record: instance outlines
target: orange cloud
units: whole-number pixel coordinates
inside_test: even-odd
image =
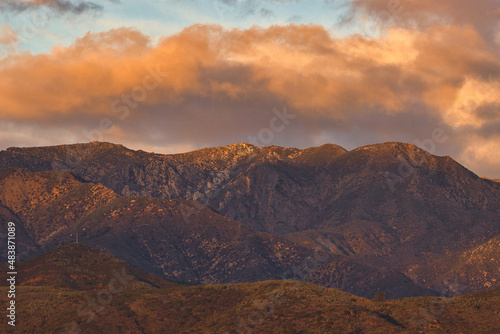
[[[498,63],[494,55],[490,54],[479,36],[470,28],[447,27],[432,28],[420,33],[399,29],[390,30],[387,36],[379,40],[356,37],[335,40],[321,26],[275,26],[267,29],[255,27],[247,30],[224,31],[221,27],[196,25],[186,29],[177,35],[166,38],[155,47],[151,46],[148,38],[136,31],[124,28],[103,33],[86,35],[67,48],[56,48],[50,54],[34,56],[27,54],[5,59],[0,71],[5,80],[0,84],[5,116],[13,118],[44,117],[49,114],[66,113],[78,108],[85,113],[108,113],[110,101],[140,85],[152,67],[157,67],[170,75],[160,84],[160,89],[150,94],[148,102],[179,101],[189,95],[218,99],[222,94],[235,100],[251,91],[273,93],[296,108],[305,112],[329,113],[341,118],[346,110],[362,112],[365,107],[374,106],[384,108],[389,114],[401,111],[414,100],[420,100],[440,108],[451,107],[465,77],[481,74],[478,64],[490,65],[496,72]],[[248,68],[244,76],[220,76],[238,68]],[[441,92],[438,99],[433,95],[436,91]],[[453,62],[448,55],[453,50]]]
[[[11,45],[14,43],[18,42],[19,38],[17,34],[9,25],[5,24],[0,27],[0,45]]]

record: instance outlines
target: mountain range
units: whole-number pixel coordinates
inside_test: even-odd
[[[147,272],[172,281],[199,283],[239,283],[292,278],[370,298],[378,291],[383,291],[388,298],[449,294],[458,286],[461,293],[499,288],[500,183],[477,176],[449,157],[435,156],[413,145],[393,142],[367,146],[349,151],[331,144],[301,150],[274,146],[260,147],[242,143],[222,147],[208,148],[182,154],[165,155],[131,150],[117,144],[94,143],[30,148],[11,148],[0,152],[0,216],[3,221],[17,221],[20,259],[26,260],[60,246],[75,242],[77,232],[80,243],[107,252]]]

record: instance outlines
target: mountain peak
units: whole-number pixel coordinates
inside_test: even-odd
[[[308,165],[319,166],[349,151],[340,146],[333,144],[324,144],[318,147],[313,147],[302,150],[300,152],[294,160],[298,162],[303,163]]]
[[[385,143],[372,144],[360,147],[351,151],[370,151],[377,152],[392,151],[397,150],[407,152],[426,151],[413,144],[401,142],[383,142]]]
[[[233,149],[255,149],[256,147],[255,145],[243,142],[238,142],[240,143],[234,143],[229,145],[223,146]]]

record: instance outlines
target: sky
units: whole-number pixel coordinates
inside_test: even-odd
[[[496,0],[307,0],[176,0],[158,1],[106,0],[98,2],[74,0],[0,0],[0,149],[15,146],[42,146],[99,140],[122,144],[130,148],[161,153],[177,153],[204,147],[246,142],[261,146],[274,145],[303,148],[330,143],[338,144],[349,150],[360,146],[391,141],[412,143],[438,155],[448,155],[481,176],[500,179],[500,3]]]

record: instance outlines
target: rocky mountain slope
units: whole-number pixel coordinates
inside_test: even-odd
[[[28,276],[17,289],[16,306],[17,316],[16,333],[249,333],[420,333],[495,333],[500,331],[498,320],[500,301],[500,290],[495,290],[465,295],[453,298],[423,297],[385,301],[365,299],[336,290],[300,282],[286,281],[271,281],[248,284],[208,285],[180,285],[147,275],[136,268],[106,254],[75,244],[58,248],[33,260],[20,264]],[[0,287],[0,300],[2,304],[7,302],[7,287]],[[114,269],[120,272],[123,282],[119,284]]]
[[[10,215],[0,215],[2,221],[15,221],[19,231],[26,231],[17,239],[18,249],[32,252],[19,252],[19,256],[26,258],[74,241],[78,232],[81,243],[106,251],[146,271],[173,280],[192,282],[219,283],[254,282],[269,279],[296,278],[322,284],[365,296],[372,296],[381,286],[386,287],[387,297],[398,297],[420,295],[430,291],[416,285],[403,274],[393,269],[372,266],[337,254],[332,254],[325,248],[314,249],[296,244],[282,237],[258,231],[213,212],[210,208],[184,200],[171,200],[146,197],[122,197],[100,184],[80,181],[66,171],[58,175],[55,171],[39,172],[29,172],[14,168],[0,169],[0,202]],[[302,275],[305,260],[316,257],[327,264],[316,269],[329,277],[335,269],[335,279],[326,280]]]
[[[446,287],[445,281],[454,281],[461,278],[446,276],[441,283],[432,283],[434,274],[426,264],[477,247],[500,234],[500,184],[479,177],[448,157],[437,157],[410,144],[388,143],[366,146],[348,152],[335,144],[302,150],[272,146],[261,147],[245,144],[237,144],[215,148],[208,148],[183,154],[165,155],[130,150],[120,145],[95,143],[35,148],[13,148],[0,152],[0,167],[16,167],[30,171],[53,171],[58,178],[64,177],[62,170],[67,170],[79,181],[102,185],[127,198],[136,196],[189,201],[190,211],[197,212],[207,209],[199,201],[226,218],[239,222],[256,233],[260,231],[275,238],[279,236],[311,252],[317,247],[327,248],[338,258],[332,263],[319,265],[314,277],[321,282],[338,282],[333,286],[341,288],[342,284],[329,272],[341,263],[344,273],[359,266],[375,268],[385,277],[410,272],[426,287],[440,290]],[[392,275],[382,274],[389,269]],[[449,270],[448,275],[459,274]],[[325,244],[316,240],[329,240]]]
[[[131,263],[159,274],[180,280],[212,282],[261,280],[267,277],[278,278],[285,266],[295,264],[312,252],[285,240],[280,240],[268,234],[259,233],[241,224],[219,215],[205,207],[192,208],[192,203],[176,200],[155,199],[147,197],[123,198],[100,184],[80,182],[67,172],[59,180],[54,172],[31,173],[15,169],[0,170],[0,201],[14,213],[32,241],[44,251],[74,241],[77,233],[81,242],[110,252]],[[183,215],[182,210],[186,210],[187,219]]]
[[[438,289],[441,287],[441,282],[448,281],[450,285],[460,287],[469,291],[476,291],[493,288],[496,289],[500,288],[500,236],[497,236],[485,243],[462,252],[454,253],[431,262],[421,267],[416,266],[407,271],[408,276],[423,285],[431,288]],[[449,281],[452,277],[456,281]]]

